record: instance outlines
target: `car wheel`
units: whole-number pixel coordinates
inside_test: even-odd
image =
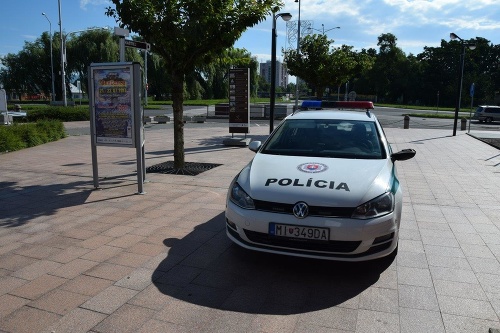
[[[483,120],[481,119],[479,119],[479,123],[483,123]]]
[[[490,118],[486,118],[486,122],[489,123],[493,122],[492,121],[492,118],[488,117]]]

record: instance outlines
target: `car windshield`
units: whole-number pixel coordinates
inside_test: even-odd
[[[288,119],[279,127],[263,148],[261,153],[268,154],[296,156],[324,157],[341,158],[372,159],[383,159],[387,157],[383,148],[378,131],[374,122],[349,120],[321,119]]]

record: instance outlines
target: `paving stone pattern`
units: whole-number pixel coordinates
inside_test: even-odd
[[[97,147],[101,190],[94,190],[89,135],[71,136],[60,141],[0,156],[0,332],[270,332],[487,332],[500,327],[500,151],[462,132],[453,138],[447,130],[385,129],[394,150],[413,148],[417,150],[416,158],[398,164],[400,181],[405,190],[399,252],[395,261],[381,260],[364,263],[344,263],[293,258],[250,252],[233,245],[225,236],[223,215],[228,185],[237,172],[252,158],[253,152],[245,148],[223,146],[221,141],[230,137],[226,126],[202,126],[185,131],[186,161],[223,164],[196,176],[148,174],[143,195],[137,194],[135,150],[127,148]],[[173,132],[164,129],[146,131],[146,167],[172,160]],[[264,139],[269,128],[253,126],[249,138]]]

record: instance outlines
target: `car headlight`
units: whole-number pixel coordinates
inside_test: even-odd
[[[230,194],[230,200],[237,205],[245,209],[253,209],[255,208],[253,200],[241,187],[237,182],[234,182],[231,189]]]
[[[393,193],[389,192],[380,196],[357,207],[353,213],[352,218],[363,219],[367,219],[374,218],[389,214],[394,210],[395,201]]]

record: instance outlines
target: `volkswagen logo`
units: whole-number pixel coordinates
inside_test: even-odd
[[[293,213],[296,218],[302,219],[308,216],[309,212],[309,210],[308,205],[304,202],[299,202],[295,204],[293,208]]]

